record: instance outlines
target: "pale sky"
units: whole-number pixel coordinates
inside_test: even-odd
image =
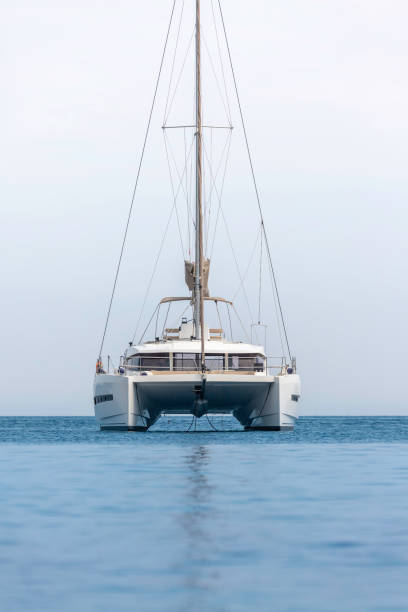
[[[402,0],[254,0],[250,2],[222,1],[290,341],[304,386],[300,414],[407,414],[408,402],[405,387],[408,295],[407,282],[408,37],[408,4]],[[66,2],[3,0],[0,30],[1,126],[0,202],[1,262],[1,359],[2,387],[0,415],[93,414],[92,395],[93,374],[172,1],[150,2],[123,0],[111,3],[86,0]],[[169,73],[159,95],[142,174],[105,352],[119,356],[133,332],[171,203],[171,188],[166,170],[161,128]],[[232,160],[226,176],[224,201],[241,267],[245,268],[255,233],[256,208],[235,104],[233,115]],[[147,303],[147,319],[162,295],[183,293],[183,264],[174,224]],[[210,283],[213,292],[229,298],[238,284],[225,235],[220,234],[214,254]],[[209,78],[205,99],[212,110],[217,93]],[[204,25],[212,2],[202,0]],[[247,287],[256,310],[256,284]],[[193,0],[185,0],[187,19]]]

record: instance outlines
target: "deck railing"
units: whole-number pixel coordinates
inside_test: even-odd
[[[163,373],[167,372],[176,373],[193,373],[202,371],[199,363],[189,363],[181,367],[173,365],[170,369],[170,364],[162,366],[154,364],[146,365],[134,365],[127,363],[122,357],[118,360],[114,360],[108,355],[103,360],[104,366],[100,373],[115,374],[146,372],[156,372]],[[225,363],[217,363],[215,367],[208,367],[206,371],[209,373],[233,373],[242,372],[254,374],[263,372],[269,375],[275,375],[286,372],[290,367],[287,363],[284,357],[267,356],[263,365],[254,363],[254,367],[243,366],[241,367],[227,367]]]

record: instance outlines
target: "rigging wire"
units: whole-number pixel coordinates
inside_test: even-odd
[[[250,340],[246,330],[242,322],[234,305],[232,303],[232,308],[240,324],[245,336],[248,341]]]
[[[212,203],[212,193],[211,184],[210,184],[207,213],[207,234],[205,240],[205,256],[208,257],[208,238],[210,230],[211,209]],[[213,159],[213,132],[214,132],[213,128],[210,128],[210,162],[212,167]]]
[[[160,306],[160,302],[156,307],[145,329],[144,330],[142,335],[139,340],[139,344],[140,344],[145,334],[153,319]],[[136,333],[133,338],[134,340]],[[132,343],[133,345],[133,340]]]
[[[280,344],[282,352],[282,356],[286,359],[284,344],[283,340],[281,327],[279,314],[278,310],[278,306],[276,298],[275,292],[273,289],[273,278],[272,276],[270,267],[268,266],[271,279],[272,293],[273,298],[276,317],[277,323],[278,332],[279,336]]]
[[[255,254],[257,245],[258,245],[259,237],[262,233],[262,230],[260,225],[256,236],[256,237],[255,241],[246,269],[242,278],[242,282],[240,283],[231,300],[234,301],[237,295],[241,289],[241,286],[245,280],[251,265],[253,258]]]
[[[229,140],[227,137],[226,146],[227,146],[225,162],[224,170],[220,190],[220,195],[218,195],[218,191],[216,187],[216,182],[217,174],[214,179],[213,173],[211,173],[213,185],[213,190],[214,188],[218,197],[218,206],[211,246],[210,255],[211,260],[214,249],[215,240],[218,224],[221,207],[221,200],[224,189],[226,175],[228,164],[231,145],[232,137],[232,130],[229,135]],[[221,159],[218,171],[221,168]]]
[[[225,74],[224,65],[222,60],[222,56],[219,38],[217,24],[216,20],[215,15],[213,0],[211,0],[211,5],[213,20],[214,28],[216,35],[217,46],[220,63],[223,81],[226,101],[228,109],[228,116],[231,127],[232,125],[232,120],[231,111]]]
[[[259,288],[258,309],[258,325],[260,325],[261,319],[261,305],[262,283],[262,270],[263,240],[263,233],[261,232],[260,253],[259,274]]]
[[[212,206],[212,196],[214,189],[215,184],[223,164],[224,156],[225,154],[225,162],[224,169],[222,177],[222,182],[221,193],[223,192],[228,162],[232,136],[232,131],[230,130],[226,138],[215,175],[212,172],[214,179],[210,176],[211,181],[209,199],[210,197],[210,203],[208,211],[208,219],[207,223],[208,229],[206,240],[206,252],[208,252],[208,245],[210,233],[210,225]],[[214,233],[213,240],[211,246],[211,257],[212,255],[213,247],[218,221],[218,215],[217,215],[214,229]],[[212,160],[210,163],[210,168],[212,168]]]
[[[240,283],[237,289],[234,293],[231,299],[234,303],[236,297],[241,289],[241,285],[244,283],[252,263],[255,254],[259,239],[259,237],[263,235],[262,227],[260,223],[259,229],[257,233],[254,245],[245,271],[242,278],[242,283]],[[283,339],[282,334],[280,318],[279,314],[278,309],[275,292],[273,290],[273,280],[271,275],[272,293],[275,311],[280,344],[282,352],[282,356],[285,356],[285,352]],[[270,275],[270,268],[268,266]]]
[[[218,305],[218,301],[215,301],[215,304],[218,318],[220,329],[223,329],[222,322]]]
[[[179,233],[181,247],[183,260],[185,259],[185,255],[184,246],[180,221],[177,205],[177,200],[174,187],[173,177],[171,171],[169,155],[167,144],[167,139],[165,131],[163,131],[163,135],[165,147],[167,161],[173,197],[176,213],[178,229]],[[184,180],[184,175],[183,178]]]
[[[187,259],[189,260],[191,252],[191,236],[190,221],[189,217],[190,209],[188,189],[188,172],[187,170],[185,175],[186,183],[185,187],[186,199],[187,222],[188,240],[188,246]],[[186,132],[186,128],[183,129],[184,135],[184,149],[185,165],[187,169],[187,149]]]
[[[137,323],[135,331],[133,335],[132,342],[136,336],[144,309],[158,264],[167,234],[170,224],[173,213],[176,207],[176,202],[180,188],[184,178],[184,172],[187,170],[184,167],[183,173],[180,179],[177,190],[176,195],[175,201],[173,203],[167,222],[156,259],[153,268],[152,272],[145,294],[142,306]],[[189,153],[190,157],[193,146],[194,140],[193,138]]]
[[[221,207],[221,212],[226,230],[231,249],[236,266],[239,278],[241,282],[243,292],[246,303],[251,320],[254,320],[247,292],[244,285],[241,274],[236,254],[232,242],[232,240],[227,221],[225,217],[224,212]],[[255,335],[257,343],[259,344],[258,334],[255,330]]]
[[[193,164],[193,156],[191,156],[190,161],[190,172],[189,189],[188,196],[189,204],[189,208],[191,211],[191,206],[195,197],[195,186]],[[193,122],[195,125],[195,112],[196,100],[195,91],[192,92],[192,97],[190,100],[192,112]],[[192,247],[191,251],[189,255],[189,261],[191,261],[193,257],[194,249],[194,236],[192,236]],[[192,234],[195,233],[196,226],[195,223],[195,219],[191,213]]]
[[[251,422],[252,422],[259,419],[263,414],[263,412],[267,403],[268,398],[269,398],[273,383],[270,383],[268,389],[262,408],[257,417],[253,418]],[[269,415],[265,415],[263,416],[267,416]]]
[[[244,134],[246,145],[251,171],[257,201],[264,235],[269,263],[271,271],[278,304],[287,347],[290,360],[292,357],[285,323],[275,274],[268,240],[265,228],[261,203],[253,165],[251,152],[248,139],[239,93],[229,43],[221,4],[221,0],[217,0],[219,8],[228,55],[239,109],[240,116]]]
[[[100,356],[102,352],[104,343],[112,306],[123,255],[135,198],[137,188],[148,137],[154,108],[161,75],[169,37],[176,3],[176,0],[173,0],[172,8],[164,46],[155,87],[153,98],[146,130],[140,159],[128,215],[125,227],[125,230],[116,271],[111,295],[99,352]]]
[[[188,56],[195,32],[195,25],[194,25],[192,33],[188,43],[182,64],[176,83],[175,87],[169,107],[165,118],[164,125],[166,125],[170,115],[174,101],[180,82]]]
[[[207,194],[207,178],[206,165],[202,163],[202,193],[203,193],[202,197],[203,211],[202,210],[203,218],[203,234],[202,238],[203,248],[203,257],[205,257],[205,247],[206,237],[208,229],[207,224],[207,213],[208,209]],[[206,138],[204,131],[202,131],[202,141]]]
[[[175,167],[179,180],[182,181],[180,187],[182,187],[185,196],[188,202],[188,194],[186,190],[185,192],[184,182],[181,178],[182,175],[180,174],[177,163],[171,143],[169,138],[167,136],[167,142],[168,148],[170,152],[174,167]],[[191,217],[193,226],[195,227],[195,224],[192,211],[189,205],[188,212],[189,216]],[[188,169],[185,165],[186,180],[188,173]],[[195,135],[193,135],[192,139],[194,143]],[[187,159],[185,154],[185,160]],[[165,130],[162,131],[165,133]],[[186,160],[185,163],[186,165]]]
[[[162,333],[162,337],[164,337],[165,328],[167,321],[171,305],[171,301],[170,303],[169,301],[168,306],[165,319],[164,320]]]
[[[210,420],[207,413],[205,413],[205,415],[209,424],[214,431],[219,431],[213,424]]]
[[[165,107],[163,118],[163,125],[165,121],[168,105],[173,76],[174,72],[175,64],[178,48],[180,33],[181,26],[184,10],[185,0],[183,0],[181,9],[180,16],[177,33],[176,43],[173,57],[168,89]]]
[[[191,210],[191,204],[193,200],[193,156],[191,156],[190,161],[190,177],[189,184],[188,201],[188,205],[190,212]],[[195,231],[195,221],[191,213],[191,223]],[[189,256],[189,260],[191,260],[193,248],[193,238],[192,240],[192,248],[190,251]],[[189,233],[190,231],[190,224],[189,226]]]
[[[223,104],[225,113],[226,113],[226,117],[229,123],[229,127],[232,127],[231,122],[230,116],[228,110],[228,108],[224,99],[219,82],[212,59],[207,43],[206,38],[203,31],[201,33],[204,44],[209,60],[212,71],[217,87],[219,95]]]
[[[173,202],[173,205],[171,209],[160,245],[158,253],[155,261],[150,279],[147,286],[142,306],[134,333],[132,339],[132,343],[133,343],[137,333],[147,300],[153,280],[157,267],[164,244],[173,214],[175,206]]]
[[[230,333],[231,340],[233,343],[233,336],[232,325],[230,313],[230,308],[228,304],[226,304],[227,312],[229,321]]]
[[[237,270],[239,278],[241,282],[242,287],[248,310],[251,320],[254,320],[251,309],[247,293],[243,284],[242,277],[236,254],[235,250],[233,246],[231,235],[229,229],[221,203],[222,193],[220,195],[219,193],[214,181],[214,185],[215,190],[219,203],[219,209],[223,218],[225,226],[228,239],[235,263]],[[205,156],[208,162],[208,155],[206,147],[204,141],[203,143]],[[210,167],[211,174],[213,181],[215,180],[212,174],[212,168]],[[256,337],[257,337],[256,331],[255,333]]]
[[[159,318],[160,310],[160,302],[157,309],[156,323],[155,326],[155,332],[154,337],[156,340],[157,336],[157,331]]]
[[[190,430],[193,424],[196,417],[193,415],[191,422],[189,426],[185,432],[186,433],[190,432]]]

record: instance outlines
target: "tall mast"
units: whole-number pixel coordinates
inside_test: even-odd
[[[201,340],[201,369],[204,370],[205,363],[204,332],[204,318],[203,281],[203,225],[202,202],[202,118],[201,95],[201,49],[200,26],[200,0],[196,0],[196,211],[195,254],[194,293],[194,314],[195,336]]]

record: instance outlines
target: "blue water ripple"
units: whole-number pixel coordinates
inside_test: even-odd
[[[222,432],[205,431],[183,434],[191,419],[182,417],[175,425],[165,417],[147,434],[99,432],[93,417],[5,417],[0,419],[0,610],[11,611],[99,611],[239,611],[315,612],[406,611],[408,607],[408,419],[404,417],[368,417],[302,418],[294,433],[242,432],[226,416],[212,420]]]

